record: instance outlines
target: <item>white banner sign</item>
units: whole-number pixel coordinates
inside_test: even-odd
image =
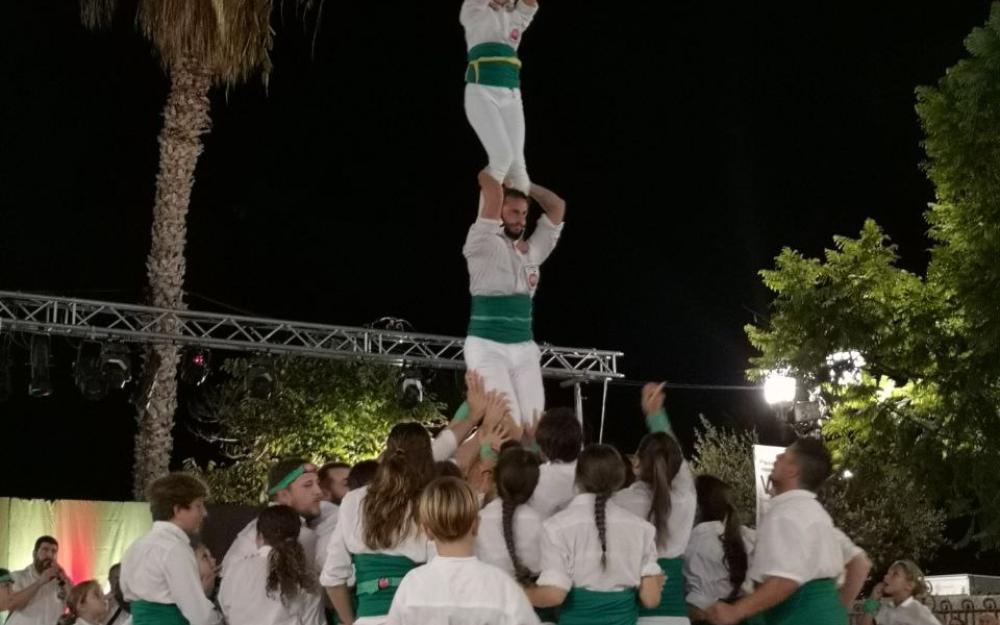
[[[754,445],[753,451],[754,455],[754,469],[756,492],[756,525],[759,529],[762,517],[766,510],[767,504],[771,497],[768,487],[768,482],[777,456],[784,451],[785,447]]]

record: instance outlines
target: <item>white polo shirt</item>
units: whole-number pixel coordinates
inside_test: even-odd
[[[496,10],[490,9],[489,0],[465,0],[461,6],[460,21],[465,30],[468,49],[483,43],[504,43],[517,50],[524,32],[529,26],[538,8],[537,4],[531,7],[524,2],[518,2],[516,8],[509,11],[504,8]]]
[[[543,214],[539,219],[535,230],[527,240],[528,248],[527,254],[520,252],[513,241],[504,234],[503,225],[500,219],[479,218],[470,227],[463,250],[467,263],[470,280],[470,293],[475,296],[502,296],[520,294],[534,294],[540,278],[540,267],[555,248],[565,223],[554,226],[548,216]]]
[[[769,577],[779,577],[791,580],[801,586],[813,580],[828,578],[836,580],[842,575],[845,565],[845,547],[828,513],[816,499],[816,494],[806,490],[792,490],[773,497],[757,531],[757,541],[748,576],[753,582],[761,583]]]
[[[516,577],[513,563],[510,557],[502,527],[503,501],[498,497],[481,510],[479,516],[479,525],[475,545],[476,556],[483,562],[499,568],[512,577]],[[521,505],[514,511],[512,523],[516,553],[522,565],[536,575],[540,572],[540,542],[542,530],[542,518],[537,511],[526,505]]]
[[[280,589],[268,594],[269,557],[272,551],[271,546],[263,545],[253,554],[231,564],[228,575],[222,579],[219,594],[219,602],[228,623],[243,625],[322,625],[326,622],[320,590],[310,593],[301,590],[295,598],[286,604],[281,600]]]
[[[605,520],[607,549],[605,569],[601,565],[602,550],[594,514],[595,494],[586,493],[575,496],[566,508],[544,522],[541,543],[541,573],[537,582],[538,586],[553,586],[569,591],[573,586],[598,591],[612,591],[639,587],[642,577],[664,574],[658,565],[655,544],[655,528],[649,523],[609,501],[607,505]]]
[[[694,479],[688,464],[685,460],[671,484],[671,511],[667,523],[667,541],[657,548],[658,558],[678,558],[684,555],[691,535],[697,508],[697,500]],[[652,487],[644,481],[637,479],[632,485],[617,492],[612,498],[613,502],[643,519],[649,520],[652,503]]]
[[[686,585],[686,602],[704,611],[715,602],[726,599],[731,595],[733,588],[729,578],[730,573],[725,561],[725,556],[721,537],[724,531],[723,523],[719,521],[699,523],[693,528],[687,548],[684,555],[684,574]],[[756,534],[751,528],[741,527],[742,540],[748,556],[748,564],[752,559]]]
[[[28,604],[22,609],[10,612],[6,625],[53,625],[62,614],[65,606],[64,599],[59,597],[60,586],[56,578],[42,586]],[[17,592],[26,588],[39,579],[40,575],[33,564],[19,571],[11,571],[11,577],[13,581],[12,591]],[[64,591],[70,590],[68,582]]]
[[[433,544],[421,530],[414,526],[405,539],[391,549],[383,550],[372,550],[364,543],[364,522],[361,512],[361,507],[369,488],[365,486],[356,490],[348,492],[342,501],[339,512],[339,520],[329,543],[326,561],[320,577],[321,584],[325,587],[346,585],[353,576],[352,554],[380,553],[382,554],[404,556],[417,563],[426,562],[436,554]]]
[[[885,599],[881,602],[879,610],[874,617],[877,625],[940,625],[940,622],[929,608],[912,597],[909,597],[896,607],[891,600]]]
[[[191,625],[216,625],[221,622],[221,617],[207,597],[201,583],[196,557],[190,543],[190,537],[180,528],[171,522],[155,521],[151,530],[128,548],[122,559],[120,584],[125,600],[131,602],[139,600],[164,604],[175,604]]]
[[[522,588],[501,570],[472,557],[461,558],[439,556],[427,564],[411,571],[405,576],[396,592],[386,621],[387,625],[420,625],[452,623],[466,625],[537,625],[539,621]]]
[[[528,505],[538,512],[543,520],[564,509],[575,496],[575,475],[577,463],[575,460],[571,462],[546,462],[539,467],[539,481]]]

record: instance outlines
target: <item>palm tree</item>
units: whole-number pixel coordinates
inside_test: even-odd
[[[152,242],[146,265],[152,306],[177,310],[185,308],[184,295],[186,222],[197,161],[203,149],[201,137],[211,129],[209,90],[214,86],[234,87],[260,72],[265,83],[271,68],[270,53],[273,41],[270,20],[274,0],[137,0],[135,26],[151,43],[171,81],[163,114],[164,122],[158,141],[160,147],[152,226]],[[149,482],[169,472],[174,414],[177,404],[177,372],[180,356],[177,346],[158,345],[147,348],[144,360],[143,393],[137,407],[138,428],[134,453],[134,496],[142,500]],[[109,27],[118,8],[118,0],[80,0],[81,18],[85,26],[94,29]],[[158,331],[172,333],[178,329],[170,322],[163,322]],[[307,10],[315,0],[293,0]]]

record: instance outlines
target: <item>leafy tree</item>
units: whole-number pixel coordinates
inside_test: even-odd
[[[753,446],[759,443],[756,431],[745,431],[739,432],[717,428],[702,417],[701,428],[695,432],[695,453],[692,463],[692,470],[697,474],[708,474],[718,477],[730,485],[733,490],[734,502],[744,525],[754,527],[756,519],[756,495],[753,456]]]
[[[397,399],[398,368],[364,362],[352,362],[286,357],[273,360],[228,359],[222,368],[231,378],[212,393],[198,413],[199,435],[218,444],[230,459],[227,463],[209,463],[202,472],[217,500],[233,503],[258,503],[264,495],[266,470],[273,460],[283,457],[301,456],[319,463],[334,460],[351,463],[377,457],[383,449],[386,437],[392,426],[400,421],[417,420],[428,425],[444,424],[439,405],[428,399],[411,410],[402,407]],[[275,379],[275,387],[268,397],[254,397],[249,383],[251,372],[266,372]],[[197,465],[190,459],[185,462],[188,468],[198,470]]]
[[[762,354],[752,360],[751,377],[760,379],[767,371],[786,368],[829,409],[823,432],[842,466],[868,465],[872,459],[920,482],[930,498],[942,505],[950,517],[970,520],[963,543],[974,541],[986,549],[1000,547],[1000,473],[996,468],[1000,441],[1000,79],[1000,3],[995,3],[988,23],[965,40],[971,56],[951,68],[937,86],[918,88],[918,111],[926,133],[927,171],[936,189],[937,200],[926,214],[934,244],[926,277],[899,269],[896,249],[873,220],[866,221],[858,238],[837,236],[823,259],[807,258],[787,248],[777,256],[774,269],[761,272],[766,286],[776,293],[767,325],[746,327],[749,340]],[[859,353],[865,363],[849,377],[832,367],[827,357],[838,353]]]

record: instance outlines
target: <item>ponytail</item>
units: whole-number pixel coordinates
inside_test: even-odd
[[[645,436],[640,443],[637,453],[639,460],[639,478],[652,488],[652,500],[648,518],[656,529],[656,542],[658,547],[665,547],[669,537],[669,520],[672,509],[672,483],[681,468],[683,456],[680,446],[674,437],[664,432],[655,432]]]
[[[417,501],[422,490],[433,478],[435,470],[429,435],[424,427],[417,423],[403,423],[395,425],[388,437],[386,455],[380,463],[362,503],[363,537],[365,545],[372,550],[382,550],[394,548],[416,528]]]
[[[266,590],[269,597],[278,592],[282,604],[287,605],[298,596],[300,591],[312,592],[318,589],[315,573],[310,568],[303,548],[297,539],[302,526],[299,516],[288,506],[281,505],[270,507],[261,512],[257,522],[257,529],[264,543],[272,547],[268,559],[268,574],[266,582]]]
[[[699,522],[710,522],[719,521],[723,523],[724,529],[723,534],[719,537],[722,544],[725,564],[729,573],[729,580],[732,586],[732,590],[727,600],[732,601],[738,598],[748,570],[749,558],[743,538],[739,513],[732,501],[732,489],[727,483],[712,475],[699,475],[695,480],[699,513]]]

